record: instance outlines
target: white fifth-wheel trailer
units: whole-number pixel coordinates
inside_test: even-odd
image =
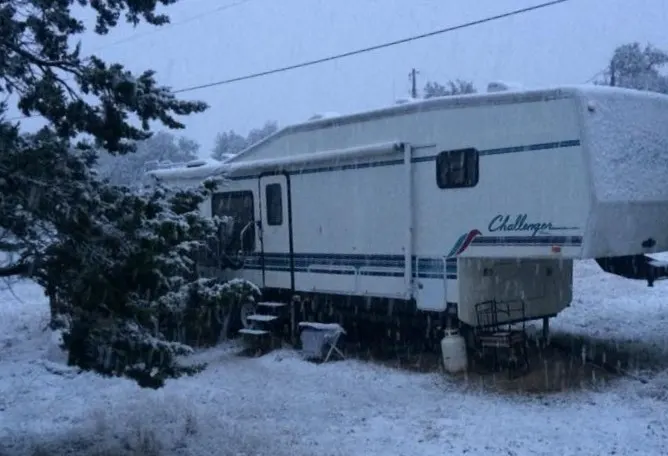
[[[201,209],[205,214],[230,215],[236,221],[226,251],[239,262],[227,261],[222,276],[248,279],[258,285],[271,300],[288,302],[296,296],[323,303],[331,317],[337,308],[352,310],[353,314],[373,308],[381,317],[412,310],[433,317],[455,316],[461,325],[476,326],[476,304],[488,300],[506,301],[521,300],[525,305],[523,315],[514,315],[515,320],[547,319],[560,313],[572,300],[573,260],[595,258],[604,270],[634,279],[648,278],[651,282],[666,274],[646,254],[668,250],[668,97],[632,90],[584,86],[523,90],[497,90],[486,93],[419,100],[352,115],[319,118],[283,129],[224,163],[202,160],[148,173],[168,185],[197,185],[210,177],[225,176],[225,185]],[[250,304],[240,310],[244,327],[255,311]]]

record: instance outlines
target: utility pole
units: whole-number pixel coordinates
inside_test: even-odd
[[[417,77],[416,77],[419,72],[414,68],[410,71],[409,77],[411,81],[411,97],[415,99],[419,98],[418,97],[417,90]]]

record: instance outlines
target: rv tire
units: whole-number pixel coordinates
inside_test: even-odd
[[[226,332],[226,338],[232,338],[236,336],[239,330],[251,327],[251,323],[246,318],[250,315],[256,313],[256,307],[255,303],[251,301],[233,305],[229,311]]]
[[[255,302],[251,301],[244,301],[239,307],[238,314],[240,326],[239,330],[240,329],[250,329],[253,323],[246,318],[256,313],[256,306]]]

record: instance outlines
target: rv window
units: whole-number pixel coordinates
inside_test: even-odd
[[[282,192],[280,183],[274,183],[266,186],[265,190],[266,200],[266,204],[267,224],[273,226],[283,224]]]
[[[479,177],[479,164],[478,151],[473,148],[441,152],[437,157],[436,162],[436,175],[437,185],[442,189],[472,187],[477,185]]]
[[[229,192],[223,192],[214,194],[212,198],[212,216],[228,217],[228,221],[221,231],[219,238],[221,244],[219,248],[224,252],[231,254],[235,254],[240,250],[246,252],[255,251],[255,234],[253,193],[250,191],[233,191]],[[241,238],[243,230],[243,239]]]

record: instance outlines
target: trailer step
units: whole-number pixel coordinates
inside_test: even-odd
[[[277,320],[278,318],[277,316],[260,314],[255,314],[247,317],[246,316],[247,320],[261,322],[269,322]]]
[[[264,335],[269,334],[269,331],[257,329],[249,329],[243,328],[245,329],[240,329],[238,332],[241,334],[256,336]]]
[[[263,307],[276,308],[286,307],[287,305],[286,303],[278,302],[272,302],[266,301],[268,302],[261,302],[257,303],[258,308],[259,307]]]

